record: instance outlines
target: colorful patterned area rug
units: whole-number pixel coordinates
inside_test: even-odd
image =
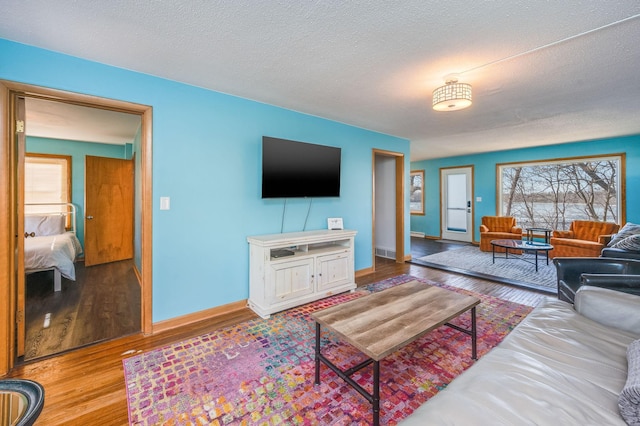
[[[496,345],[531,311],[531,307],[439,284],[407,275],[403,275],[360,288],[352,293],[344,293],[276,314],[269,319],[256,319],[123,360],[129,409],[129,420],[132,425],[364,425],[371,423],[371,406],[360,394],[345,383],[326,367],[322,366],[321,385],[314,385],[314,323],[309,313],[413,280],[476,296],[483,300],[477,309],[478,351],[479,358]],[[444,325],[381,361],[381,424],[394,424],[407,416],[472,364],[470,336]],[[321,344],[323,353],[343,369],[358,364],[365,357],[352,347],[324,331]],[[371,390],[372,374],[370,366],[352,376],[356,381]],[[464,314],[451,323],[470,328],[470,314]]]

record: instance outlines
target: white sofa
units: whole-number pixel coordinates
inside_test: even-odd
[[[640,338],[640,297],[602,288],[586,286],[577,291],[575,307],[568,303],[551,299],[546,300],[537,307],[498,345],[457,378],[445,389],[429,400],[402,422],[402,426],[421,425],[626,425],[618,406],[618,398],[627,380],[627,348],[631,342]]]

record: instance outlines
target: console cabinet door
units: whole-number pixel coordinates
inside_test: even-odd
[[[271,303],[275,304],[284,301],[294,299],[298,297],[314,293],[313,274],[314,263],[312,258],[308,258],[286,262],[271,263],[271,276],[273,284],[273,291]]]
[[[350,266],[351,258],[351,254],[347,252],[343,253],[322,256],[318,256],[317,261],[317,272],[318,290],[321,291],[327,290],[337,286],[353,282],[352,272],[354,268]]]

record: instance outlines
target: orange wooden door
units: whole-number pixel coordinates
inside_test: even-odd
[[[133,194],[134,172],[132,160],[125,160],[110,158],[86,156],[85,168],[85,265],[88,266],[133,258],[133,210],[134,198]]]

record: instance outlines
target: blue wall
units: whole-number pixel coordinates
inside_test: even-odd
[[[411,163],[411,170],[425,170],[425,216],[411,216],[411,231],[424,232],[427,236],[440,237],[440,168],[474,165],[474,241],[479,241],[479,227],[482,216],[497,214],[496,173],[496,165],[502,163],[543,160],[621,153],[626,153],[626,221],[640,223],[640,154],[640,135],[626,137],[569,143],[549,146],[493,152],[475,155],[444,158]],[[475,197],[482,197],[482,202],[476,202]]]
[[[72,157],[72,197],[71,201],[77,208],[77,236],[84,248],[84,216],[85,156],[92,156],[125,159],[127,154],[124,146],[120,145],[104,144],[35,137],[26,137],[26,153],[35,153],[67,155]]]
[[[283,200],[262,200],[260,196],[261,142],[262,135],[342,147],[342,182],[340,198],[314,199],[306,229],[326,229],[326,217],[344,217],[344,227],[358,231],[355,247],[355,265],[357,270],[372,267],[372,148],[404,153],[407,185],[405,222],[409,223],[408,183],[409,179],[409,140],[402,139],[260,103],[48,51],[0,39],[0,78],[69,91],[153,106],[153,322],[159,321],[248,298],[249,270],[247,236],[280,232]],[[288,201],[284,232],[302,230],[309,201],[302,199]],[[159,211],[160,196],[171,196],[171,210]],[[409,227],[405,231],[405,252],[410,250]]]

